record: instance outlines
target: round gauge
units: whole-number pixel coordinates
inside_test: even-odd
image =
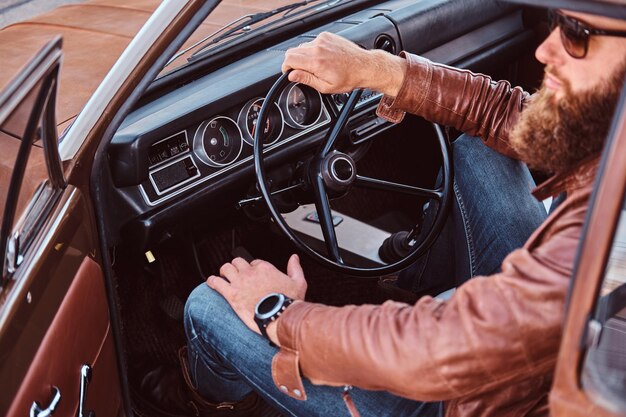
[[[248,144],[253,145],[258,123],[258,118],[263,102],[262,98],[250,100],[242,109],[238,118],[238,123],[244,133],[244,139]],[[283,114],[278,106],[274,102],[270,109],[269,115],[263,125],[264,133],[264,146],[270,145],[276,142],[282,134],[284,122]]]
[[[218,116],[209,121],[202,122],[198,128],[194,137],[194,151],[201,161],[210,166],[217,167],[222,167],[228,165],[236,160],[240,154],[243,146],[242,135],[241,131],[238,126],[232,119],[222,116]]]
[[[306,128],[312,125],[318,121],[322,113],[321,95],[315,90],[303,84],[292,84],[282,92],[279,102],[286,116],[286,121],[289,126],[300,129]]]

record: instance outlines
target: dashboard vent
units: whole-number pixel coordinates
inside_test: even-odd
[[[380,34],[376,39],[374,45],[374,49],[380,49],[395,55],[396,53],[396,45],[394,39],[390,36],[386,34]]]

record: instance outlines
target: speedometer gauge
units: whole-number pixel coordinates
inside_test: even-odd
[[[243,132],[243,138],[248,144],[253,145],[256,132],[258,128],[262,127],[264,135],[264,146],[270,145],[276,142],[282,134],[284,122],[283,113],[277,105],[273,103],[270,109],[269,114],[265,122],[261,125],[258,124],[258,118],[264,99],[258,98],[249,101],[242,109],[238,118],[238,124]]]
[[[209,121],[202,122],[198,128],[194,137],[194,151],[201,161],[212,167],[222,167],[228,165],[236,160],[240,154],[243,146],[242,135],[241,131],[238,126],[232,119],[222,116],[218,116]]]
[[[318,121],[322,113],[322,108],[321,95],[315,90],[303,84],[291,84],[283,91],[279,100],[282,109],[286,116],[286,123],[293,128],[303,129],[311,126]]]

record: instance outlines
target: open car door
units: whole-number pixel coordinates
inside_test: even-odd
[[[101,265],[93,210],[88,197],[88,190],[67,184],[59,154],[54,111],[58,76],[62,56],[61,41],[58,37],[46,45],[0,95],[0,272],[0,402],[0,415],[15,416],[88,416],[92,410],[97,416],[117,416],[122,408],[117,360],[112,335],[105,283]],[[75,165],[71,169],[82,169]]]
[[[626,88],[622,94],[597,178],[595,190],[570,294],[566,321],[550,403],[552,416],[577,416],[613,417],[626,415],[626,193]]]

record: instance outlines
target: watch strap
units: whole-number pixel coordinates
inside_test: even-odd
[[[284,300],[282,304],[278,310],[270,316],[264,319],[260,318],[255,314],[254,319],[262,335],[269,341],[271,346],[276,346],[269,337],[267,333],[267,326],[274,321],[276,321],[285,310],[288,306],[292,304],[294,300],[284,295]]]

